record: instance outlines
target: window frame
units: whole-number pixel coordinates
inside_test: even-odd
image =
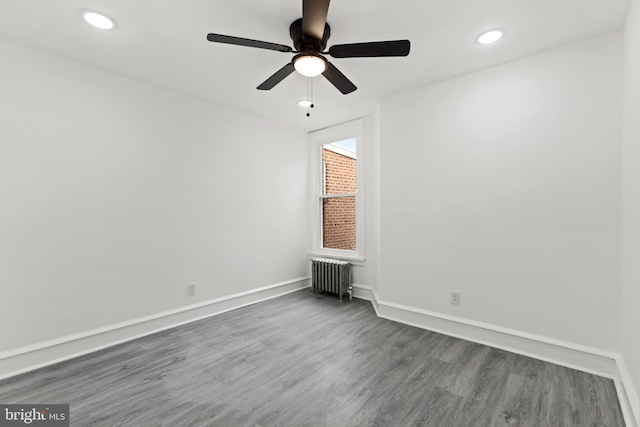
[[[364,240],[365,221],[364,208],[364,143],[363,118],[309,133],[310,191],[309,211],[310,215],[310,241],[309,256],[325,256],[356,261],[365,261]],[[355,195],[356,205],[356,250],[331,249],[322,247],[322,200],[336,195],[329,195],[323,194],[323,183],[322,146],[351,138],[356,138],[356,191]]]

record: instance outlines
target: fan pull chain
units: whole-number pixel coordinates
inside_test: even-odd
[[[313,82],[312,77],[309,77],[307,81],[307,98],[310,102],[310,106],[308,108],[307,106],[307,111],[306,116],[310,118],[310,108],[314,108],[313,97]]]

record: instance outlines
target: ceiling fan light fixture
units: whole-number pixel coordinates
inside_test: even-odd
[[[314,77],[319,75],[323,73],[326,69],[327,65],[327,61],[321,56],[316,54],[308,53],[303,53],[293,58],[294,69],[304,76],[309,77]]]
[[[309,108],[313,104],[312,101],[311,101],[307,99],[303,99],[298,101],[298,105],[303,108]]]
[[[112,19],[102,14],[96,12],[90,11],[83,11],[82,15],[85,21],[96,28],[106,30],[112,30],[115,26],[115,21]]]
[[[505,30],[501,29],[492,29],[482,33],[476,38],[476,42],[483,45],[486,45],[494,43],[501,39],[505,34]]]

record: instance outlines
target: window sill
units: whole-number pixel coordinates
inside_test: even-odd
[[[339,254],[334,253],[312,252],[308,252],[308,259],[322,257],[327,258],[331,258],[349,261],[354,265],[365,265],[366,258],[355,255]]]

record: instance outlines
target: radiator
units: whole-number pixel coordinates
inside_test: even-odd
[[[334,259],[326,258],[311,258],[312,280],[312,289],[314,293],[317,290],[338,294],[341,302],[344,294],[348,294],[351,301],[352,297],[351,274],[351,262]]]

